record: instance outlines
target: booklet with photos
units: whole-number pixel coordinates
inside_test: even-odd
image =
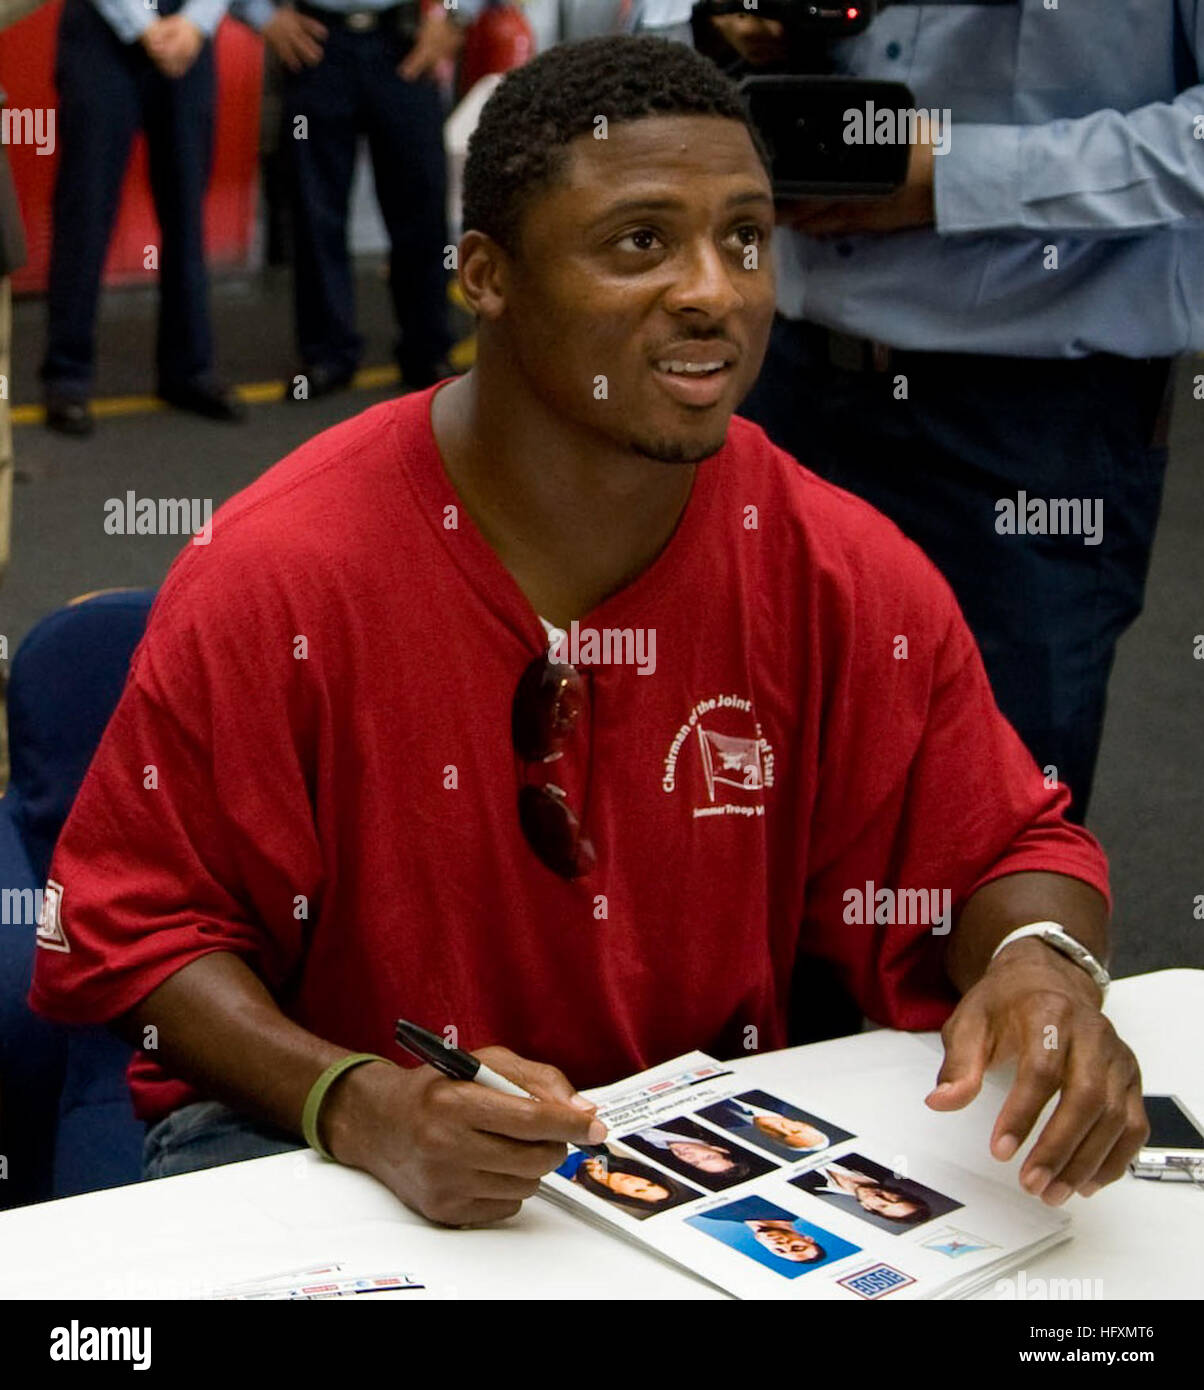
[[[963,1298],[1041,1251],[1068,1238],[1069,1217],[991,1179],[911,1150],[904,1157],[880,1139],[841,1127],[828,1113],[809,1109],[806,1097],[762,1090],[737,1063],[727,1065],[693,1052],[613,1085],[588,1092],[609,1132],[601,1154],[571,1149],[567,1161],[541,1184],[543,1195],[608,1230],[631,1239],[738,1297],[822,1299]]]

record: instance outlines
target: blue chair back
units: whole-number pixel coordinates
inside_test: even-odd
[[[154,594],[151,590],[116,590],[89,596],[46,617],[30,631],[13,657],[7,695],[11,779],[0,805],[0,893],[5,910],[0,916],[0,1153],[7,1159],[8,1179],[0,1184],[0,1208],[131,1182],[139,1179],[143,1127],[134,1117],[124,1076],[131,1050],[104,1027],[67,1028],[36,1017],[26,1003],[34,961],[35,927],[27,908],[46,880],[54,845],[125,682],[131,657],[142,636]]]

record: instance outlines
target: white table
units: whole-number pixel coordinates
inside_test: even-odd
[[[356,1273],[406,1270],[418,1275],[436,1297],[714,1299],[725,1295],[630,1244],[606,1236],[538,1198],[526,1203],[520,1217],[493,1229],[457,1231],[433,1227],[406,1209],[374,1180],[302,1151],[0,1213],[0,1298],[198,1298],[227,1283],[332,1260],[352,1263]],[[819,1112],[889,1142],[897,1135],[900,1154],[913,1146],[1013,1183],[1020,1159],[997,1165],[986,1149],[1007,1075],[995,1075],[971,1108],[942,1116],[922,1105],[940,1064],[938,1036],[882,1030],[756,1058],[747,1064],[759,1085],[792,1090]],[[1071,1198],[1075,1239],[1028,1263],[1027,1277],[1102,1280],[1103,1298],[1204,1298],[1204,1190],[1190,1184],[1141,1181],[1127,1177],[1088,1201]],[[1146,1093],[1173,1092],[1204,1117],[1204,971],[1172,970],[1116,982],[1106,1011],[1141,1060]]]

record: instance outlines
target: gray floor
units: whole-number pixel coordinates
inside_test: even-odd
[[[1144,614],[1120,645],[1090,825],[1110,852],[1117,903],[1115,970],[1125,975],[1177,965],[1204,966],[1204,922],[1193,918],[1193,897],[1204,894],[1204,663],[1193,656],[1193,642],[1204,626],[1204,406],[1192,399],[1191,380],[1204,361],[1182,362],[1167,490]],[[65,440],[33,425],[15,431],[17,469],[12,566],[0,593],[0,629],[12,649],[36,619],[80,592],[117,585],[155,585],[179,547],[175,537],[110,537],[103,532],[104,502],[132,488],[142,496],[211,497],[215,506],[312,434],[392,393],[386,387],[299,406],[274,403],[252,406],[248,424],[222,427],[167,412],[104,419],[91,441]],[[260,382],[284,376],[292,367],[286,283],[275,272],[260,279],[224,282],[215,291],[218,340],[226,376],[235,382]],[[103,311],[97,396],[136,394],[151,390],[154,298],[142,290],[107,294]],[[36,368],[43,346],[43,307],[25,300],[15,310],[12,398],[18,404],[38,401]],[[375,261],[359,268],[359,313],[369,346],[366,363],[387,363],[391,353],[390,315],[385,288]]]

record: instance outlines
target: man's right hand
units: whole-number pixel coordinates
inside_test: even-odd
[[[138,36],[138,41],[159,71],[166,76],[171,76],[165,61],[165,41],[170,33],[170,27],[164,18],[151,21],[147,28]]]
[[[564,1162],[568,1145],[598,1144],[605,1138],[605,1127],[595,1119],[596,1107],[579,1095],[558,1069],[524,1059],[505,1048],[489,1047],[472,1054],[539,1099],[529,1100],[505,1095],[473,1082],[451,1081],[429,1065],[411,1069],[373,1063],[359,1066],[337,1081],[323,1108],[321,1124],[325,1144],[338,1161],[371,1173],[407,1205],[432,1221],[451,1226],[479,1225],[511,1217],[538,1188],[539,1180]]]
[[[326,27],[313,17],[299,14],[296,10],[279,6],[262,30],[263,39],[287,70],[295,73],[307,66],[317,66],[323,59],[323,43],[328,33]]]

